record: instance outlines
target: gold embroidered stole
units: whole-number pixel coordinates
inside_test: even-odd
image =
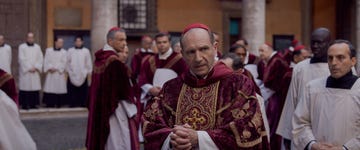
[[[215,125],[216,121],[215,116],[216,118],[216,108],[218,95],[219,81],[217,82],[205,87],[197,88],[190,87],[184,83],[183,85],[178,99],[176,113],[176,124],[178,125],[189,124],[193,129],[198,130],[202,130],[213,129]]]
[[[178,54],[173,58],[163,67],[161,68],[167,68],[169,69],[176,63],[181,59],[182,59],[182,55]],[[157,68],[155,60],[155,56],[156,57],[158,56],[154,55],[152,56],[147,60],[149,60],[150,68],[152,72],[152,73],[156,73],[155,72]]]
[[[4,84],[9,80],[13,78],[11,74],[5,73],[1,76],[0,77],[0,87]]]

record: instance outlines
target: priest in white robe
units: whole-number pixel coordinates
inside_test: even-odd
[[[21,121],[20,118],[18,110],[17,105],[6,93],[1,90],[0,91],[0,145],[0,150],[36,150],[36,145],[35,143]]]
[[[83,38],[81,37],[76,37],[75,40],[75,47],[70,48],[67,53],[67,68],[66,68],[69,76],[67,84],[68,96],[69,103],[70,107],[84,107],[86,103],[86,99],[88,91],[89,84],[88,77],[90,80],[90,76],[92,72],[93,67],[91,57],[90,50],[84,47],[83,44]]]
[[[326,53],[330,39],[330,35],[331,35],[329,30],[324,28],[318,28],[312,33],[311,40],[311,49],[314,55],[311,59],[306,59],[299,63],[294,67],[290,84],[287,94],[285,102],[280,119],[276,133],[284,138],[284,143],[286,148],[289,149],[292,137],[291,130],[292,132],[292,127],[291,122],[293,114],[299,99],[300,95],[304,90],[307,83],[312,80],[321,77],[325,77],[330,74],[329,70],[327,66],[327,58]]]
[[[1,69],[10,74],[11,74],[11,69],[12,55],[12,51],[11,47],[7,44],[5,42],[4,36],[2,35],[0,35],[0,69]]]
[[[357,76],[353,75],[351,68],[356,64],[356,52],[354,47],[348,41],[342,40],[335,40],[330,46],[327,53],[328,57],[328,64],[331,76],[313,80],[306,85],[304,93],[302,94],[298,105],[294,113],[294,116],[292,121],[293,127],[293,137],[294,149],[310,149],[314,150],[321,149],[333,149],[360,150],[360,126],[359,122],[360,118],[360,81]]]
[[[64,42],[62,38],[56,38],[54,42],[55,42],[55,46],[46,49],[46,52],[44,60],[44,72],[46,73],[46,77],[44,87],[44,94],[43,101],[46,105],[48,107],[59,107],[63,105],[66,98],[67,89],[66,84],[65,70],[67,59],[67,54],[65,49],[63,49],[63,44]]]
[[[34,34],[30,32],[27,35],[27,41],[19,46],[18,58],[19,64],[19,100],[20,104],[23,109],[35,108],[39,103],[39,91],[41,90],[40,75],[42,71],[43,63],[43,54],[39,45],[34,42]]]

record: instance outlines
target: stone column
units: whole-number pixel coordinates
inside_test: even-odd
[[[242,33],[243,37],[247,39],[250,47],[249,52],[258,55],[258,47],[265,42],[265,0],[242,0]]]
[[[357,62],[356,69],[359,76],[360,72],[360,0],[356,0],[356,44],[355,42],[357,53],[357,60],[358,60]]]
[[[106,41],[106,34],[111,27],[119,25],[118,24],[118,0],[92,0],[92,16],[91,37],[91,50],[93,54],[98,50],[102,48],[104,45]]]
[[[302,24],[301,31],[302,31],[301,34],[302,38],[301,39],[304,45],[310,45],[311,32],[312,28],[312,0],[302,0],[301,3],[301,9],[302,7],[301,14],[302,12],[301,19]]]

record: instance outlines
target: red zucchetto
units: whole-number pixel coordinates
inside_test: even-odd
[[[184,34],[190,30],[196,28],[200,28],[204,29],[208,31],[210,31],[210,29],[207,25],[200,23],[194,23],[189,25],[183,30],[182,34]]]

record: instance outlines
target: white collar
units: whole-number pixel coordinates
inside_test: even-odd
[[[245,65],[248,64],[249,60],[249,52],[247,50],[246,55],[244,62]]]
[[[151,49],[147,49],[141,48],[140,51],[144,53],[146,52],[150,52],[153,53],[153,50]]]
[[[112,51],[116,52],[116,50],[108,44],[105,44],[103,48],[104,51]]]
[[[169,48],[169,49],[166,53],[162,54],[159,53],[159,59],[162,60],[166,60],[173,52],[172,48]]]
[[[197,75],[196,76],[194,72],[193,74],[193,72],[190,68],[190,74],[194,76],[195,78],[199,79]],[[202,78],[200,79],[207,79],[208,75],[209,74],[212,69],[212,67],[209,72],[207,74],[207,75],[206,75]]]
[[[274,51],[270,56],[269,59],[266,59],[262,61],[266,64],[271,60],[271,59],[277,52],[278,51]]]
[[[296,64],[292,61],[290,63],[290,68],[294,68]]]
[[[214,62],[214,64],[209,70],[207,74],[202,78],[200,79],[207,79],[210,72],[214,69],[214,65],[216,65],[216,62]],[[199,79],[197,75],[195,75],[195,74],[190,68],[189,71],[190,69],[190,74],[194,76],[195,78]]]
[[[269,61],[277,52],[278,51],[274,51],[270,56],[268,60]]]

